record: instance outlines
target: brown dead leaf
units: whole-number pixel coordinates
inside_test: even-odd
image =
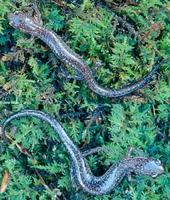
[[[5,54],[1,57],[1,61],[6,62],[11,61],[13,58],[14,57],[10,54]]]
[[[10,176],[8,171],[6,170],[5,169],[3,176],[0,188],[0,193],[4,193],[6,190],[8,185],[9,179]]]
[[[5,84],[4,84],[3,88],[5,91],[9,91],[12,87],[12,85],[8,82]]]

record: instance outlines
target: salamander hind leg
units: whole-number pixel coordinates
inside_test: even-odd
[[[106,151],[108,150],[103,147],[95,147],[97,148],[93,148],[89,150],[83,151],[82,150],[82,154],[85,158],[86,157],[93,154]]]

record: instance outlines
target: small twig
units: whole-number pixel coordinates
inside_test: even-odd
[[[51,190],[47,184],[45,182],[43,178],[40,173],[39,173],[37,169],[34,169],[36,173],[40,179],[42,184],[46,189],[46,190],[50,190],[51,192]]]
[[[28,150],[21,145],[17,143],[15,144],[18,149],[20,152],[33,160],[34,159],[32,155],[28,152]],[[44,188],[51,191],[51,190],[47,184],[45,182],[43,178],[36,168],[35,170],[34,168],[35,172],[41,181],[42,185],[44,186]],[[7,134],[5,134],[6,137],[10,143],[13,143],[13,139]],[[0,131],[1,135],[2,133],[2,131]]]
[[[22,154],[24,154],[29,157],[32,158],[31,154],[22,146],[19,144],[17,143],[15,144],[16,146]],[[13,139],[7,134],[5,134],[6,137],[12,145],[13,142]]]

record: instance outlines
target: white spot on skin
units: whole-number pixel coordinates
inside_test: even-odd
[[[25,18],[25,25],[33,31],[37,31],[35,30],[38,28],[40,27],[34,23],[31,19],[27,18]],[[25,29],[25,31],[26,31],[26,30]]]

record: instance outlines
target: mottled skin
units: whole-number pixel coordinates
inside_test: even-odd
[[[62,61],[71,66],[79,72],[91,90],[92,90],[96,93],[102,96],[109,97],[119,97],[127,95],[140,88],[141,88],[150,81],[152,77],[160,66],[160,64],[156,65],[147,75],[137,82],[133,84],[127,86],[123,88],[117,90],[113,89],[109,89],[101,87],[94,79],[91,71],[85,61],[68,46],[67,46],[59,36],[52,31],[46,29],[33,17],[31,17],[23,13],[19,12],[14,12],[16,13],[11,13],[8,17],[10,25],[26,33],[28,33],[39,38],[47,44],[52,50]]]
[[[23,117],[35,117],[39,119],[48,123],[55,131],[59,136],[61,140],[65,146],[70,156],[72,164],[71,165],[71,178],[74,185],[83,190],[91,194],[96,195],[101,195],[111,191],[118,185],[125,176],[133,172],[136,173],[150,176],[155,177],[163,172],[163,168],[160,161],[150,158],[140,157],[128,158],[121,161],[115,165],[112,165],[105,174],[99,177],[94,176],[91,171],[87,162],[82,154],[66,133],[59,123],[52,117],[42,112],[34,110],[24,110],[26,111],[21,111],[7,118],[2,124],[2,133],[5,134],[5,128],[11,120]]]

